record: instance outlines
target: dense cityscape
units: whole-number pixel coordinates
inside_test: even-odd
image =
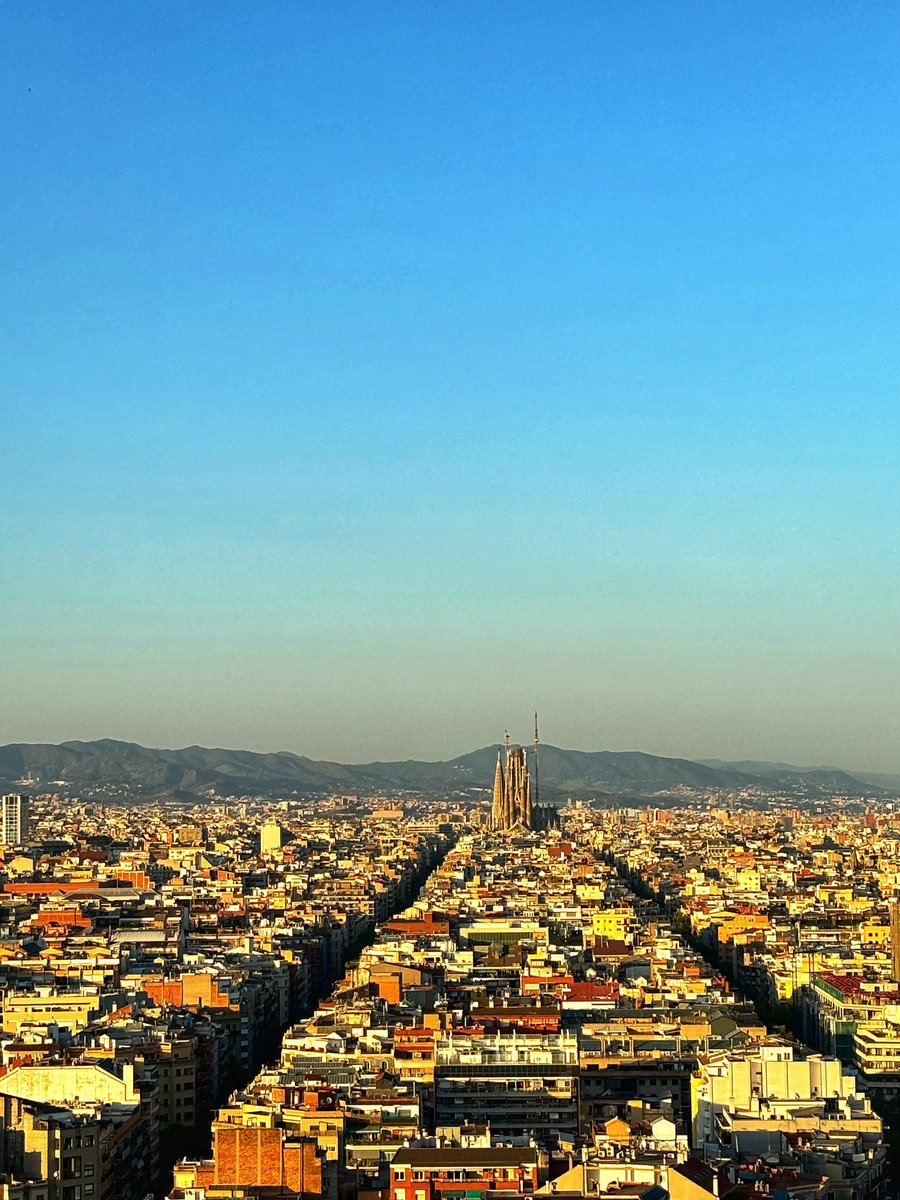
[[[900,339],[900,4],[705,0],[146,0],[129,3],[11,0],[1,3],[4,219],[0,224],[0,521],[4,569],[0,632],[0,1200],[900,1200],[900,569]]]
[[[3,797],[0,1081],[2,1200],[250,1200],[275,1197],[387,1200],[473,1200],[495,1194],[678,1200],[766,1195],[776,1200],[863,1200],[893,1196],[890,1123],[900,1088],[900,815],[890,799],[837,796],[798,807],[776,796],[766,805],[731,794],[629,803],[541,802],[535,751],[508,743],[499,749],[493,781],[441,797],[410,791],[383,796],[241,797],[130,802],[17,791]]]

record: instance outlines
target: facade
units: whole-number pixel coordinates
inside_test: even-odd
[[[795,998],[801,1032],[806,1042],[829,1054],[833,1054],[847,1062],[854,1062],[854,1036],[859,1026],[883,1019],[886,1008],[896,1009],[900,1001],[900,992],[891,984],[880,985],[861,976],[834,972],[823,972],[813,976],[809,986],[799,989]]]
[[[887,1006],[881,1019],[857,1024],[854,1035],[853,1058],[868,1092],[876,1099],[888,1104],[895,1104],[900,1097],[900,1038],[898,1028],[900,1024],[900,1010],[895,1006]]]
[[[572,1034],[539,1034],[514,1032],[509,1034],[457,1035],[438,1044],[435,1063],[435,1121],[438,1126],[454,1126],[467,1119],[477,1124],[489,1124],[494,1135],[506,1139],[528,1135],[544,1146],[555,1147],[561,1141],[574,1141],[578,1131],[578,1038]]]
[[[815,1054],[801,1057],[793,1045],[771,1042],[748,1052],[710,1056],[692,1078],[692,1142],[695,1153],[702,1152],[706,1160],[773,1158],[784,1166],[828,1178],[826,1195],[841,1200],[857,1200],[865,1195],[878,1196],[883,1187],[885,1158],[881,1119],[873,1112],[868,1096],[858,1090],[857,1080],[837,1059]]]
[[[526,752],[523,747],[510,745],[508,733],[504,740],[503,750],[498,752],[493,789],[492,816],[492,827],[497,830],[510,831],[516,829],[527,831],[532,829],[532,792]]]
[[[17,1067],[3,1075],[0,1091],[0,1123],[4,1132],[4,1184],[21,1187],[22,1200],[143,1200],[158,1168],[153,1098],[144,1096],[134,1086],[133,1074],[125,1070],[121,1078],[96,1066],[33,1065]]]
[[[2,811],[0,815],[2,819],[2,828],[0,832],[3,846],[7,847],[27,844],[29,836],[29,806],[27,797],[19,793],[11,793],[2,796]]]
[[[535,1193],[538,1183],[538,1155],[534,1148],[467,1147],[463,1148],[412,1148],[399,1151],[391,1164],[390,1179],[390,1200],[483,1200],[488,1196],[515,1196]]]
[[[260,827],[260,854],[265,855],[280,850],[282,843],[282,829],[277,821],[269,819],[264,821]]]
[[[86,1028],[92,1018],[100,1015],[101,1002],[98,989],[64,993],[55,989],[47,988],[41,993],[24,993],[7,995],[4,999],[0,1019],[0,1026],[4,1032],[19,1035],[23,1026],[44,1027],[55,1025],[60,1031],[65,1030],[71,1036]]]

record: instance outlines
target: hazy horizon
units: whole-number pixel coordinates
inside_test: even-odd
[[[544,714],[546,740],[592,749],[624,746],[675,757],[773,760],[900,773],[900,659],[898,305],[900,299],[899,8],[678,2],[427,6],[398,2],[241,5],[225,0],[95,8],[51,1],[0,7],[7,62],[0,140],[6,178],[0,391],[4,435],[0,498],[6,587],[0,612],[0,742],[111,738],[167,745],[285,748],[324,759],[449,758],[517,728],[527,741],[534,705]]]

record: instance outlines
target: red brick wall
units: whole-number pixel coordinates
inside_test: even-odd
[[[128,883],[136,889],[144,891],[153,891],[153,884],[149,877],[145,872],[139,871],[131,871],[120,868],[113,871],[114,878]]]
[[[299,1142],[292,1142],[284,1146],[284,1182],[290,1189],[305,1195],[321,1195],[324,1187],[322,1158],[316,1153],[316,1143],[311,1139],[305,1139]]]
[[[252,1128],[218,1123],[215,1127],[214,1151],[217,1183],[253,1186],[277,1186],[281,1185],[282,1149],[283,1130],[275,1128]]]
[[[314,1140],[293,1138],[285,1143],[285,1131],[280,1128],[255,1128],[216,1122],[214,1131],[215,1184],[220,1185],[235,1185],[279,1188],[284,1186],[307,1195],[321,1195],[324,1181],[322,1163]]]

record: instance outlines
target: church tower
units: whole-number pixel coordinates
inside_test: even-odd
[[[503,817],[504,777],[502,762],[502,751],[498,750],[498,755],[494,778],[491,822],[492,828],[501,828]]]
[[[531,781],[525,748],[511,744],[507,733],[504,740],[503,749],[499,752],[495,770],[492,807],[492,828],[499,830],[511,830],[518,829],[526,831],[533,829],[533,814]]]

